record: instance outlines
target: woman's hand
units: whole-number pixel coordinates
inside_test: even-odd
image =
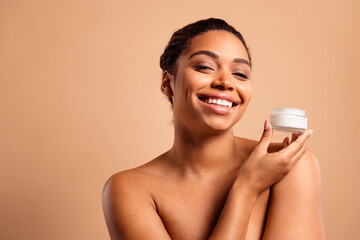
[[[268,188],[283,178],[292,168],[300,158],[304,155],[305,151],[304,145],[314,130],[308,130],[300,135],[296,134],[291,135],[293,136],[290,144],[287,136],[283,141],[283,149],[277,152],[272,153],[268,153],[267,150],[272,138],[272,127],[268,120],[266,120],[264,126],[264,132],[259,142],[250,155],[240,168],[239,174],[236,180],[240,182],[246,182],[246,185],[250,187],[250,191],[257,195],[258,195],[264,190]]]

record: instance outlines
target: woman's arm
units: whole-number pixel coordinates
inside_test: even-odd
[[[220,217],[214,229],[209,238],[209,240],[220,240],[245,239],[250,218],[251,213],[256,200],[258,196],[250,189],[249,189],[245,182],[241,181],[235,181],[228,195],[227,201],[224,206]]]
[[[271,188],[271,194],[267,220],[263,239],[270,240],[274,239],[279,240],[285,239],[300,240],[306,239],[309,240],[318,240],[325,239],[324,228],[321,210],[321,181],[319,165],[317,159],[307,147],[305,154],[289,173],[289,174]]]
[[[111,177],[105,185],[103,193],[103,209],[110,236],[112,240],[124,240],[137,239],[146,240],[148,239],[167,240],[171,239],[164,226],[161,219],[156,211],[156,207],[150,194],[143,187],[143,181],[135,174],[129,174],[126,172],[121,172]]]
[[[268,122],[265,122],[265,129],[261,139],[247,160],[242,165],[238,176],[229,193],[228,198],[220,217],[209,239],[219,239],[224,240],[237,239],[245,239],[250,216],[256,199],[263,191],[282,179],[283,179],[305,153],[305,143],[313,131],[307,131],[290,144],[287,137],[283,143],[284,148],[278,152],[268,153],[268,149],[272,136],[272,129]],[[290,211],[291,209],[286,209]]]

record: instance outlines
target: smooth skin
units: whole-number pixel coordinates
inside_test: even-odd
[[[193,39],[189,48],[178,59],[177,72],[173,75],[164,71],[161,90],[164,94],[173,99],[174,126],[175,136],[172,148],[168,151],[142,166],[115,174],[106,183],[103,193],[103,208],[111,239],[175,239],[222,239],[253,239],[300,240],[325,239],[320,200],[320,172],[317,159],[305,145],[313,130],[309,130],[302,134],[292,134],[291,140],[286,137],[282,143],[271,143],[273,131],[269,122],[265,121],[262,135],[259,142],[234,136],[232,127],[244,114],[252,94],[251,72],[246,51],[240,40],[230,33],[216,30],[201,34]],[[225,95],[239,103],[226,114],[208,107],[198,96],[215,95]]]

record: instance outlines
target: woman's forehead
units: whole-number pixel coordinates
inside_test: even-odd
[[[210,51],[215,53],[221,57],[238,58],[242,58],[248,60],[248,55],[246,50],[244,46],[240,40],[233,34],[229,32],[221,30],[214,30],[202,34],[197,36],[192,39],[189,46],[187,50],[184,54],[185,56],[189,56],[195,52],[200,51]]]

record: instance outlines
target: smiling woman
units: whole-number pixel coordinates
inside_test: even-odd
[[[174,33],[161,58],[160,64],[163,71],[161,90],[170,100],[173,106],[175,135],[172,148],[166,152],[142,166],[115,174],[106,183],[103,194],[103,208],[111,239],[299,239],[324,239],[324,234],[320,202],[320,173],[317,160],[305,144],[312,132],[311,129],[300,135],[293,134],[291,140],[286,137],[282,143],[271,143],[272,127],[266,119],[261,139],[257,141],[234,136],[233,127],[241,118],[245,112],[252,95],[251,70],[251,58],[245,42],[241,34],[223,20],[210,18],[188,25]]]
[[[181,54],[177,60],[176,74],[172,74],[165,70],[163,76],[162,90],[170,98],[172,98],[174,114],[174,121],[180,123],[183,127],[189,124],[187,131],[193,132],[194,127],[210,131],[224,129],[230,129],[241,117],[245,111],[252,94],[252,84],[248,76],[250,76],[250,65],[247,51],[244,46],[234,34],[223,30],[213,30],[198,35],[192,39],[191,43],[185,51]],[[224,101],[231,104],[231,108],[223,105]],[[185,116],[188,121],[184,121]],[[175,129],[177,125],[175,122]]]

